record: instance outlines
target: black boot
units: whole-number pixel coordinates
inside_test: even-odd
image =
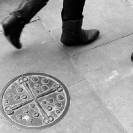
[[[18,17],[14,14],[12,14],[6,18],[2,21],[2,26],[3,32],[8,41],[12,44],[15,48],[20,49],[22,45],[21,45],[20,41],[20,37],[22,30],[24,27],[24,26],[27,22],[23,19],[20,17]]]
[[[18,8],[13,12],[12,11],[11,15],[2,21],[2,26],[4,34],[8,40],[9,40],[12,45],[19,49],[21,48],[20,37],[23,27],[24,29],[25,24],[29,23],[31,19],[35,16],[38,11],[39,11],[47,4],[48,0],[23,0],[20,4]]]
[[[85,2],[85,0],[64,0],[63,7],[61,14],[62,20],[62,29],[61,42],[66,45],[68,46],[72,46],[84,44],[88,44],[94,41],[98,38],[100,31],[96,29],[84,30],[80,27],[82,27],[83,18],[83,14],[82,16],[83,9]]]
[[[84,44],[88,44],[94,41],[98,38],[100,32],[98,30],[94,29],[88,30],[84,30],[81,28],[83,19],[78,19],[80,20],[71,21],[73,20],[63,22],[62,30],[61,41],[64,44],[68,46],[72,46]]]

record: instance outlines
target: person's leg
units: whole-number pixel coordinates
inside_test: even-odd
[[[24,29],[25,24],[29,23],[31,19],[35,16],[38,11],[40,10],[47,4],[48,0],[23,0],[20,4],[18,8],[14,11],[6,18],[2,21],[2,25],[4,33],[4,34],[8,40],[9,40],[11,44],[15,46],[16,48],[20,49],[21,47],[20,41],[20,37],[23,27]]]
[[[20,4],[18,8],[14,11],[14,13],[18,13],[20,16],[24,18],[28,21],[29,21],[35,16],[37,12],[41,10],[47,3],[49,0],[23,0]]]
[[[87,44],[92,42],[98,38],[100,32],[97,30],[96,29],[84,30],[81,28],[83,19],[83,10],[85,2],[85,0],[64,0],[63,3],[63,8],[61,14],[62,20],[63,22],[62,29],[61,42],[66,45],[68,46],[72,46],[80,44]]]
[[[74,20],[72,21],[76,20],[81,19],[83,15],[82,14],[85,2],[85,0],[64,0],[63,3],[62,16],[62,20],[65,21]]]

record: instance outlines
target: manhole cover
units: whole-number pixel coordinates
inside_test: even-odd
[[[49,75],[40,73],[26,73],[28,74],[21,75],[15,78],[8,82],[6,86],[2,89],[0,99],[2,104],[1,107],[2,112],[7,119],[14,124],[23,128],[34,129],[32,128],[37,129],[49,127],[53,126],[63,118],[67,112],[70,104],[70,97],[67,89],[63,83],[59,80]]]

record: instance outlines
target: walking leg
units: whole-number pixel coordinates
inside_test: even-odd
[[[48,0],[23,0],[20,4],[18,8],[14,11],[11,13],[10,14],[8,17],[3,20],[1,24],[2,24],[3,31],[5,36],[12,45],[17,48],[20,49],[22,45],[21,45],[20,41],[20,37],[22,30],[26,24],[30,22],[31,19],[35,16],[38,11],[39,11],[47,4]]]
[[[84,44],[88,44],[94,41],[98,38],[100,32],[96,29],[84,30],[80,27],[82,27],[83,19],[83,14],[82,14],[85,2],[85,0],[64,0],[63,3],[63,8],[61,14],[63,23],[62,25],[62,29],[61,42],[66,45],[68,46],[72,46]]]

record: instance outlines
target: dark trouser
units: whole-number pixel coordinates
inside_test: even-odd
[[[28,22],[35,16],[37,12],[41,10],[47,3],[50,0],[23,0],[19,6],[14,12],[15,14],[19,16],[19,15],[23,18]],[[74,20],[81,19],[84,5],[85,4],[85,0],[64,0],[63,3],[62,16],[62,20],[65,21],[70,20]]]

